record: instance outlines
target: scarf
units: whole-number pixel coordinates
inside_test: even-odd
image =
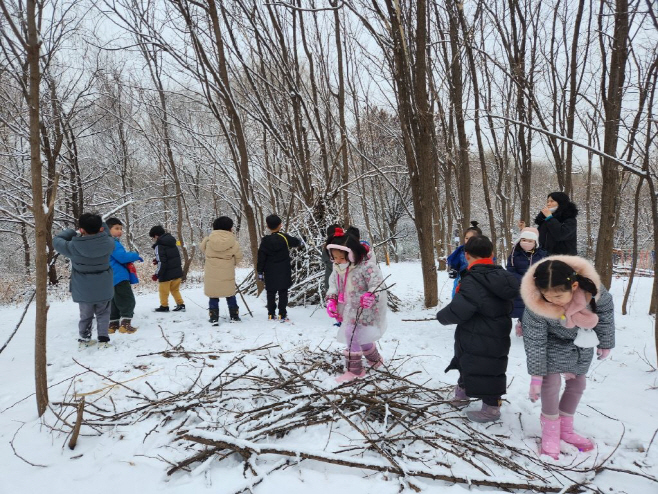
[[[560,323],[567,328],[572,328],[577,327],[585,329],[593,329],[598,323],[599,319],[598,315],[594,313],[590,310],[588,301],[583,289],[578,288],[573,293],[572,299],[564,308],[565,313]]]
[[[577,336],[574,340],[574,345],[583,348],[593,348],[598,346],[599,340],[593,329],[598,323],[599,319],[598,315],[591,311],[584,290],[579,288],[574,291],[572,299],[564,308],[565,313],[562,317],[560,321],[563,326],[567,328],[578,328]]]

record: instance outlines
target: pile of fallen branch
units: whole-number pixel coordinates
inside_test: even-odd
[[[387,366],[376,370],[370,369],[364,379],[337,386],[332,378],[342,370],[342,359],[338,353],[304,348],[285,353],[274,353],[278,346],[270,344],[236,353],[219,350],[200,352],[185,351],[181,343],[174,345],[167,340],[169,349],[142,356],[180,359],[176,369],[187,366],[194,371],[190,385],[181,390],[157,389],[143,379],[119,381],[104,376],[109,385],[96,391],[83,393],[57,404],[60,409],[54,411],[61,420],[54,428],[101,432],[109,428],[130,426],[146,420],[151,428],[144,440],[154,431],[170,435],[172,457],[161,459],[169,464],[168,474],[199,468],[221,467],[223,461],[236,457],[244,459],[245,485],[252,486],[266,478],[269,473],[305,461],[323,462],[364,471],[382,472],[417,490],[421,479],[513,490],[540,492],[581,492],[598,472],[609,468],[606,463],[616,450],[603,459],[587,457],[577,465],[562,466],[543,462],[535,452],[535,438],[530,438],[527,446],[504,427],[471,425],[460,410],[449,402],[451,387],[431,388],[420,371],[403,375],[407,358],[391,358]],[[125,391],[122,400],[112,399],[111,389]],[[630,474],[657,480],[640,472],[625,471]],[[312,432],[312,445],[305,439]],[[95,370],[80,364],[89,373]],[[133,401],[133,406],[118,406]]]

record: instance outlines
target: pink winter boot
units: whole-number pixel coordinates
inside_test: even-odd
[[[561,421],[559,417],[556,419],[549,419],[541,413],[540,421],[542,430],[541,447],[541,454],[545,454],[556,460],[559,459],[560,447],[560,425]]]
[[[346,372],[335,379],[339,383],[348,382],[365,376],[365,371],[363,368],[362,360],[363,352],[359,351],[352,351],[344,350]]]
[[[377,348],[374,343],[371,348],[363,352],[364,357],[366,358],[367,362],[372,368],[377,369],[383,365],[383,359],[379,353]]]
[[[574,416],[562,415],[560,417],[560,439],[577,447],[582,453],[594,449],[594,443],[588,439],[574,432],[573,427]]]

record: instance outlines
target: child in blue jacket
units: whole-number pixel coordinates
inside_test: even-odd
[[[131,325],[136,303],[131,284],[137,284],[138,280],[133,263],[137,261],[144,262],[138,253],[126,251],[120,241],[123,231],[123,223],[117,218],[112,217],[107,219],[106,223],[115,242],[113,251],[110,257],[110,263],[113,273],[114,295],[112,301],[109,328],[108,332],[112,334],[116,332],[132,334],[139,329]]]
[[[464,231],[464,243],[455,249],[447,258],[447,263],[449,270],[449,277],[454,279],[454,282],[451,296],[454,298],[457,287],[461,281],[461,274],[468,269],[468,263],[465,257],[464,246],[472,236],[482,235],[482,231],[478,226],[478,221],[471,221],[471,226]]]

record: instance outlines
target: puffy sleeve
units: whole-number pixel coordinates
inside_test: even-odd
[[[70,242],[72,238],[76,236],[76,231],[72,229],[68,229],[63,231],[57,235],[53,239],[53,246],[56,251],[61,254],[65,256],[70,258],[72,254],[70,250]]]
[[[599,342],[598,348],[605,349],[610,349],[615,347],[615,333],[614,310],[614,305],[612,297],[608,291],[602,286],[600,288],[601,295],[597,303],[597,308],[596,312],[599,317],[599,321],[594,330],[598,336]]]
[[[437,320],[443,325],[459,324],[472,318],[479,306],[477,291],[468,277],[463,279],[460,291],[455,294],[449,305],[440,310],[437,314]]]
[[[522,317],[523,337],[526,355],[528,373],[531,375],[542,376],[546,376],[548,371],[547,362],[548,321],[526,308]]]

